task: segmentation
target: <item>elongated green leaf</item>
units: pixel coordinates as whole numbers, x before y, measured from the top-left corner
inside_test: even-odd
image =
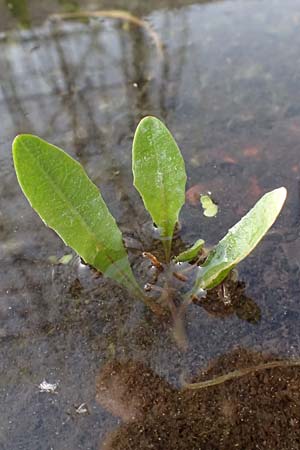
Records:
[[[161,121],[154,117],[145,117],[139,124],[136,131],[133,144],[133,165],[134,185],[139,192],[144,202],[146,208],[150,214],[154,223],[160,228],[161,236],[164,244],[167,260],[169,259],[172,239],[175,225],[178,220],[180,210],[184,203],[185,199],[185,195],[186,175],[184,161],[177,145],[174,139],[169,131]]]
[[[201,239],[199,239],[193,244],[194,245],[185,251],[180,253],[175,259],[175,261],[180,262],[187,262],[192,260],[197,257],[197,256],[199,252],[203,246],[205,242],[205,241]]]
[[[18,180],[23,191],[32,206],[48,226],[55,230],[65,243],[72,248],[82,257],[84,261],[114,280],[137,292],[139,288],[133,276],[122,240],[121,234],[98,189],[91,181],[80,164],[60,149],[35,136],[29,135],[19,135],[13,143],[13,157]]]
[[[199,289],[209,289],[218,285],[236,265],[248,255],[256,246],[265,235],[276,219],[281,210],[286,198],[286,189],[282,187],[270,192],[264,195],[248,213],[234,226],[229,231],[226,236],[222,239],[211,253],[203,266],[199,271],[199,275],[196,281],[194,291],[195,292]]]

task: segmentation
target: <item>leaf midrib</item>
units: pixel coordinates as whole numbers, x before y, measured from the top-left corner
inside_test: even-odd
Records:
[[[156,146],[154,146],[154,150],[155,158],[158,170],[162,173],[162,179],[161,183],[163,194],[163,201],[164,211],[167,213],[163,215],[165,219],[165,223],[167,224],[167,233],[169,233],[169,226],[170,224],[168,219],[169,215],[169,211],[167,199],[167,195],[164,171],[161,171],[160,168],[161,168],[159,158],[157,154]],[[153,143],[153,134],[152,129],[150,130],[151,136],[151,140]],[[167,236],[169,235],[165,236],[163,237],[169,237]]]
[[[93,231],[90,229],[88,224],[72,203],[72,202],[57,186],[48,173],[40,163],[40,162],[33,157],[29,149],[25,143],[21,141],[21,145],[25,150],[27,154],[38,166],[42,174],[49,182],[53,189],[57,194],[61,200],[69,206],[74,216],[79,218],[81,223],[96,246],[97,252],[103,251],[106,257],[111,264],[116,264],[118,271],[131,285],[132,281],[127,277],[127,274],[122,271],[108,253],[107,247],[100,241]],[[87,176],[80,164],[79,167],[82,172],[84,176]],[[68,246],[68,244],[60,234],[59,235],[63,240]],[[73,160],[77,163],[78,165],[77,161]]]

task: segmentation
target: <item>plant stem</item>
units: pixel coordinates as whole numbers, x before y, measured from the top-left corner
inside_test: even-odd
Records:
[[[296,359],[288,361],[275,361],[264,363],[259,364],[255,366],[235,370],[223,375],[221,375],[212,379],[204,381],[197,383],[183,383],[183,389],[187,389],[196,390],[218,385],[234,379],[239,378],[248,374],[260,371],[274,368],[287,367],[300,366],[300,359]]]

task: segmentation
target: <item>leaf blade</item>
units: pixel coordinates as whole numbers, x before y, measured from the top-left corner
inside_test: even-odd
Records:
[[[208,258],[206,262],[200,269],[193,291],[193,293],[200,289],[210,289],[218,285],[239,262],[247,256],[257,245],[274,223],[284,204],[287,193],[286,188],[282,187],[265,194],[245,216],[230,229],[226,235],[217,245]]]
[[[176,262],[187,262],[192,260],[196,257],[203,246],[205,242],[203,239],[198,239],[191,247],[184,251],[179,254],[175,259]]]
[[[130,289],[139,290],[131,270],[123,243],[121,234],[98,189],[91,181],[81,165],[61,149],[35,136],[26,134],[17,136],[13,143],[13,159],[18,180],[21,187],[30,204],[46,224],[56,232],[66,244],[75,250],[83,259],[87,263]]]
[[[179,213],[185,201],[185,195],[186,175],[184,161],[180,151],[173,137],[170,132],[160,120],[152,116],[148,116],[141,120],[136,130],[134,138],[132,153],[132,167],[134,179],[134,185],[142,197],[145,207],[150,214],[154,223],[160,228],[167,259],[169,259],[173,234],[175,225],[178,220]]]

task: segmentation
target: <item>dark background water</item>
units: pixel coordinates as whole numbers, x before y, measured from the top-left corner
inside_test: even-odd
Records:
[[[229,352],[237,346],[288,357],[299,357],[299,318],[300,122],[300,0],[194,2],[190,1],[146,1],[80,2],[81,9],[100,10],[107,8],[123,9],[147,20],[159,37],[164,49],[162,59],[147,31],[121,20],[105,19],[85,21],[51,22],[48,17],[52,13],[78,10],[80,4],[74,1],[43,2],[14,0],[0,3],[0,255],[0,393],[1,397],[0,448],[5,450],[96,449],[106,433],[117,424],[117,420],[95,401],[95,377],[110,358],[141,361],[175,386],[182,372],[195,372],[215,357]],[[248,295],[260,310],[260,318],[254,321],[244,320],[233,314],[223,318],[212,316],[199,307],[192,306],[186,320],[190,346],[187,354],[181,355],[166,329],[122,290],[110,282],[94,278],[75,256],[69,265],[52,265],[49,258],[71,253],[53,232],[46,228],[27,203],[18,186],[12,165],[11,143],[16,134],[23,132],[34,133],[62,147],[81,162],[102,193],[125,235],[137,246],[146,247],[149,219],[132,185],[131,166],[131,146],[134,130],[140,118],[151,113],[163,119],[177,139],[185,159],[188,173],[188,200],[181,217],[183,242],[189,245],[201,236],[212,245],[268,190],[284,185],[288,188],[287,204],[280,218],[263,242],[239,269],[239,276],[246,284]],[[194,194],[200,192],[211,191],[221,210],[215,219],[205,219]],[[58,382],[57,395],[40,393],[38,385],[44,380]],[[76,409],[83,402],[90,414],[77,414]]]

